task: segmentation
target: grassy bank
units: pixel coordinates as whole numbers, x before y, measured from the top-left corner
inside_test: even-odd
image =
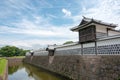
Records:
[[[5,70],[6,72],[7,60],[6,59],[0,58],[0,76],[4,76]]]
[[[14,56],[12,57],[6,57],[9,58],[25,58],[25,56]]]

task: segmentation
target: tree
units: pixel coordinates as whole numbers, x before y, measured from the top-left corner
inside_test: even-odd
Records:
[[[65,41],[67,42],[63,43],[63,45],[73,43],[73,41]]]
[[[14,46],[5,46],[0,49],[0,54],[3,56],[9,57],[14,56],[24,56],[27,51],[27,50],[20,49]]]

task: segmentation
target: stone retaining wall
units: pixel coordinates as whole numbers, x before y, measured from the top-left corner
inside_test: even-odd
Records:
[[[111,36],[103,38],[97,39],[97,41],[95,42],[82,43],[82,44],[75,42],[77,43],[73,43],[65,45],[56,45],[50,46],[48,47],[48,52],[44,50],[44,52],[39,50],[38,51],[34,51],[34,55],[32,56],[31,57],[29,53],[27,54],[26,55],[25,62],[40,67],[42,67],[53,72],[55,72],[73,79],[76,80],[116,80],[120,78],[120,35],[115,35],[117,36]],[[54,55],[52,56],[50,56],[50,51],[51,49],[54,50]]]
[[[82,55],[84,56],[80,55],[72,55],[66,56],[68,55],[61,56],[57,56],[57,55],[53,57],[51,56],[34,56],[32,57],[28,56],[23,60],[27,63],[29,63],[36,66],[44,68],[53,72],[55,72],[64,76],[66,76],[75,80],[118,80],[120,77],[120,56],[116,55],[112,56],[114,55]]]
[[[22,64],[23,58],[7,58],[8,62],[8,66],[12,66],[19,65],[21,62]]]

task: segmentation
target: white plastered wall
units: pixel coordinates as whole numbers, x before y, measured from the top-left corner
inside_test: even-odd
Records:
[[[28,52],[27,51],[26,56],[29,56],[32,55]]]
[[[57,52],[59,50],[67,50],[72,49],[81,48],[81,44],[77,44],[79,45],[74,45],[66,46],[58,48],[56,48]]]
[[[98,46],[111,45],[116,44],[120,44],[120,38],[114,38],[112,39],[108,39],[97,41],[97,46]]]
[[[37,50],[39,51],[35,51],[34,54],[35,55],[37,56],[42,55],[48,55],[48,51],[43,51]]]
[[[107,26],[99,25],[100,24],[95,24],[96,26],[96,32],[107,33]]]
[[[108,32],[108,36],[119,35],[120,33],[120,32],[116,32],[116,31],[109,30]]]
[[[87,43],[83,44],[83,48],[91,47],[95,47],[95,42],[90,42],[92,43]]]

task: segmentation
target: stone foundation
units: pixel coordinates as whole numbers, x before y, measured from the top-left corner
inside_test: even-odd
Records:
[[[20,64],[20,62],[21,64],[24,58],[8,58],[7,57],[8,63],[9,68],[11,66],[15,66]]]
[[[67,55],[65,56],[48,56],[50,57],[46,56],[34,56],[32,57],[28,56],[23,60],[27,63],[29,63],[36,66],[44,68],[51,71],[62,75],[70,78],[76,80],[118,80],[120,77],[120,56],[118,55],[113,55],[115,56],[111,55],[71,55],[67,56]]]

